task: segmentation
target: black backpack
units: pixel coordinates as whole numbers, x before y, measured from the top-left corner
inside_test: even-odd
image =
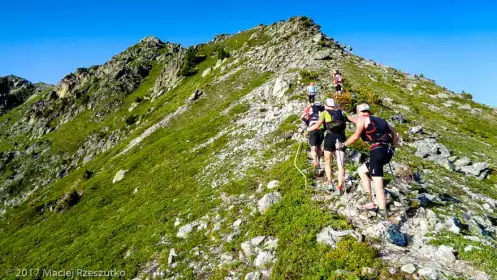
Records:
[[[344,133],[344,132],[346,128],[346,120],[341,110],[327,110],[327,112],[331,115],[332,119],[332,121],[331,122],[327,122],[326,125],[327,130],[328,130],[335,133]]]
[[[366,129],[365,129],[361,135],[361,139],[370,144],[379,143],[392,143],[392,137],[390,133],[389,125],[384,119],[374,116],[370,116],[370,123]]]
[[[323,111],[324,111],[324,106],[320,105],[313,105],[312,104],[311,109],[309,112],[309,124],[311,125],[319,120],[319,113]]]

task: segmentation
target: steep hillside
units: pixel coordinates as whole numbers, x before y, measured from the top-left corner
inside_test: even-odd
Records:
[[[364,279],[497,279],[496,237],[497,233],[497,177],[494,171],[497,154],[497,132],[492,126],[497,120],[496,110],[474,102],[466,95],[456,94],[423,77],[411,75],[348,53],[334,40],[321,33],[318,25],[308,18],[298,17],[266,26],[261,25],[234,35],[220,35],[210,42],[187,49],[149,36],[103,65],[79,69],[63,78],[58,85],[20,98],[0,115],[0,271],[19,268],[63,270],[116,270],[123,278],[210,279],[319,279],[323,278]],[[321,99],[332,95],[331,73],[337,69],[344,74],[346,92],[338,98],[343,108],[351,110],[361,98],[372,102],[374,113],[388,119],[401,134],[402,143],[392,163],[393,178],[387,166],[386,174],[388,206],[397,226],[390,228],[354,208],[360,201],[361,185],[355,171],[367,154],[366,146],[360,142],[347,152],[348,195],[336,199],[323,189],[323,178],[311,174],[305,138],[298,131],[300,114],[306,104],[304,89],[308,82],[316,81]]]

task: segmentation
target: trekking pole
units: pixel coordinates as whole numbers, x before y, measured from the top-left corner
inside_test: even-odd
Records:
[[[307,178],[303,171],[302,170],[298,168],[297,163],[297,158],[300,151],[300,150],[302,143],[303,142],[301,142],[298,147],[296,154],[295,153],[294,164],[295,168],[301,173],[304,178],[305,186],[306,188],[307,186]]]
[[[388,165],[389,163],[389,167],[392,177],[392,182],[395,184],[397,184],[395,178],[395,174],[394,176],[393,170],[389,161]]]
[[[341,183],[345,185],[346,186],[341,186],[345,188],[344,189],[346,196],[346,202],[347,206],[348,218],[350,221],[350,210],[349,199],[346,184],[347,183],[343,182]],[[337,149],[336,151],[336,154],[340,161],[340,165],[341,165],[343,170],[344,170],[344,180],[345,182],[345,170],[344,161],[340,155],[340,153]],[[339,143],[339,141],[337,138],[336,143]],[[345,157],[345,152],[344,155]]]

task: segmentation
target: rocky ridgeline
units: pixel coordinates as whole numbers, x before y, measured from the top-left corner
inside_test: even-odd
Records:
[[[11,109],[16,107],[22,104],[32,96],[40,93],[45,90],[49,89],[52,85],[41,83],[32,83],[25,79],[15,76],[11,75],[11,76],[0,77],[0,115],[4,114]]]
[[[154,65],[166,65],[156,81],[156,88],[172,87],[178,84],[178,74],[184,50],[179,44],[165,43],[154,37],[147,37],[120,54],[115,56],[107,63],[86,68],[78,68],[76,72],[70,74],[63,78],[59,84],[42,96],[24,112],[21,119],[1,131],[4,138],[13,138],[26,137],[32,139],[41,139],[46,135],[57,130],[78,116],[85,112],[89,113],[88,122],[98,123],[113,114],[121,108],[124,98],[139,87]],[[18,188],[18,190],[6,195],[0,195],[0,201],[4,201],[6,206],[13,206],[23,202],[35,190],[63,177],[83,164],[87,163],[97,155],[114,147],[123,140],[128,132],[126,127],[110,130],[110,126],[104,126],[102,130],[87,135],[85,141],[75,152],[67,154],[53,154],[49,153],[51,146],[49,141],[37,141],[26,148],[17,145],[10,151],[2,154],[0,166],[14,165],[15,174],[6,180],[0,183],[0,190]],[[39,85],[35,86],[25,80],[18,78],[7,77],[13,88],[10,95],[23,89],[34,89],[32,93],[39,92],[48,87]],[[24,179],[26,173],[40,174],[35,178]],[[14,187],[22,184],[22,188]]]
[[[187,266],[196,276],[203,277],[220,268],[232,267],[226,279],[260,280],[270,278],[281,244],[276,236],[249,236],[247,230],[250,219],[258,215],[265,215],[270,208],[284,200],[285,194],[279,182],[274,180],[252,192],[231,196],[220,190],[230,181],[243,179],[251,167],[263,167],[267,169],[291,156],[285,148],[268,148],[281,144],[285,147],[303,139],[295,129],[279,132],[280,126],[300,113],[307,104],[302,97],[307,81],[299,71],[304,70],[318,73],[320,100],[332,89],[331,71],[344,69],[352,64],[365,72],[374,69],[379,75],[360,75],[373,82],[387,80],[410,94],[423,95],[423,82],[430,82],[397,71],[389,67],[348,54],[338,43],[320,32],[319,26],[304,17],[248,30],[249,38],[238,48],[230,52],[230,58],[219,59],[200,73],[201,78],[209,81],[206,86],[224,84],[237,74],[243,82],[252,79],[251,73],[270,72],[269,78],[220,113],[226,115],[238,106],[247,106],[246,110],[208,141],[192,146],[192,154],[223,137],[229,139],[226,145],[212,156],[209,165],[194,177],[203,185],[212,187],[211,201],[221,201],[218,206],[205,212],[201,218],[193,219],[187,209],[175,218],[173,235],[161,234],[157,246],[165,244],[169,250],[165,259],[153,254],[136,278],[155,278],[182,279],[183,275],[176,269]],[[486,274],[474,268],[473,264],[460,260],[456,248],[431,244],[435,234],[446,231],[486,246],[494,246],[497,229],[495,214],[497,201],[470,188],[464,183],[467,178],[487,179],[492,170],[488,160],[473,155],[455,156],[440,140],[437,134],[421,125],[413,126],[402,137],[403,148],[421,162],[433,163],[435,167],[413,170],[408,157],[396,157],[392,163],[395,179],[387,184],[386,190],[389,209],[397,226],[391,226],[375,221],[376,214],[359,212],[355,206],[364,202],[359,179],[355,172],[348,172],[348,195],[336,199],[322,189],[322,176],[313,187],[313,200],[324,209],[347,217],[355,228],[344,232],[327,225],[316,236],[316,241],[334,248],[341,239],[351,237],[371,245],[379,251],[382,259],[388,264],[392,277],[405,273],[416,279],[447,279],[454,277],[489,279]],[[80,69],[66,76],[57,86],[28,108],[21,118],[3,131],[2,135],[13,138],[21,136],[40,140],[26,146],[17,145],[9,151],[0,153],[0,171],[8,165],[17,170],[8,179],[0,183],[0,191],[11,190],[20,182],[29,185],[22,193],[0,195],[5,208],[22,203],[35,191],[61,178],[126,140],[128,144],[113,157],[124,157],[153,133],[189,111],[199,99],[208,98],[210,94],[231,94],[231,92],[212,93],[199,88],[190,90],[191,96],[176,108],[153,123],[142,123],[143,132],[132,140],[128,135],[133,131],[125,126],[113,130],[110,124],[84,137],[84,142],[72,153],[50,154],[51,144],[45,137],[60,129],[85,112],[91,115],[87,121],[99,123],[123,107],[125,97],[137,89],[157,65],[162,68],[143,98],[152,102],[181,85],[185,78],[179,74],[187,51],[178,44],[164,43],[153,37],[147,37],[103,65]],[[406,123],[403,113],[415,114],[412,108],[386,97],[382,101],[393,108],[389,119],[395,123]],[[79,200],[83,193],[74,191],[65,195],[48,207],[60,213]],[[187,252],[171,241],[187,242],[199,235],[209,238],[209,244],[198,244]],[[482,110],[454,101],[444,103],[444,108],[456,108],[485,117]],[[356,167],[365,159],[360,152],[348,150],[346,163]],[[111,184],[118,184],[128,176],[128,170],[121,169],[114,176]],[[444,91],[432,96],[435,101],[456,98],[454,93]],[[236,36],[223,34],[210,43],[222,43]],[[377,275],[373,268],[362,267],[364,277]],[[139,105],[137,100],[123,111],[132,114]],[[449,195],[449,188],[456,188],[464,194],[460,196]],[[34,173],[44,174],[23,182],[25,174]],[[136,248],[130,248],[124,255],[125,260],[133,256]],[[442,110],[433,104],[426,104],[433,112]],[[271,149],[274,156],[267,158],[263,153]],[[351,87],[360,87],[359,82],[351,79]],[[464,250],[481,250],[476,246],[467,246]],[[448,172],[438,177],[439,167]],[[23,82],[17,82],[15,88],[23,87]],[[137,186],[131,195],[140,194]],[[227,249],[227,244],[234,244],[235,248]],[[349,271],[338,271],[346,277]],[[6,210],[0,208],[0,217]],[[87,178],[93,173],[87,170]]]

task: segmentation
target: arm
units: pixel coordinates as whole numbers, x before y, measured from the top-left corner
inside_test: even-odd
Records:
[[[323,124],[324,120],[320,120],[322,119],[319,120],[313,125],[307,128],[307,132],[308,131],[318,130],[322,124]]]
[[[399,141],[398,135],[396,131],[393,127],[389,125],[389,127],[392,137],[393,143],[393,147],[398,147],[398,139]]]
[[[353,117],[352,115],[346,114],[347,119],[351,122],[353,123],[357,123],[357,118]]]
[[[346,140],[344,144],[345,146],[349,146],[355,142],[360,136],[364,129],[364,120],[365,119],[362,118],[358,119],[356,125],[356,129],[355,133]]]

